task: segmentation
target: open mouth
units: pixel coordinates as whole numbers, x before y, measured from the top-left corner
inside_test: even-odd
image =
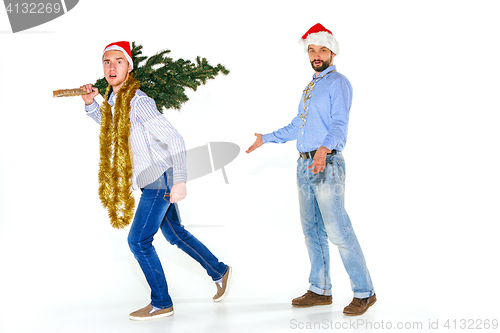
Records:
[[[116,78],[116,74],[110,74],[109,77],[112,78]]]

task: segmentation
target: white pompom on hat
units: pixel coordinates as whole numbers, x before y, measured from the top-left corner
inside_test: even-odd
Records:
[[[114,50],[121,51],[125,56],[127,60],[132,67],[133,69],[133,62],[131,52],[131,47],[130,42],[126,41],[122,41],[118,42],[112,43],[106,46],[103,52],[103,56],[106,51]]]
[[[331,32],[318,22],[317,24],[310,28],[302,37],[299,41],[299,44],[303,45],[305,51],[308,52],[308,46],[312,44],[320,46],[324,46],[331,50],[331,51],[337,55],[339,54],[339,47],[338,43]]]

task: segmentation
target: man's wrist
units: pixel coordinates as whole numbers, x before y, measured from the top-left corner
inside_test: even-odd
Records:
[[[331,153],[332,150],[329,149],[323,146],[322,146],[317,150],[316,154],[319,154],[317,153],[325,155],[328,153]]]
[[[272,133],[267,133],[269,134],[262,134],[262,140],[263,144],[265,144],[271,141],[271,139]]]

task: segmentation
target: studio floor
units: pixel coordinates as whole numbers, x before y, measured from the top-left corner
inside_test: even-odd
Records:
[[[386,259],[369,255],[378,301],[367,313],[358,317],[346,317],[341,311],[352,299],[348,278],[337,252],[331,248],[331,258],[334,301],[332,305],[303,308],[291,307],[291,299],[303,294],[307,289],[308,264],[307,253],[299,232],[285,235],[286,240],[278,247],[271,247],[268,236],[263,235],[256,246],[257,229],[247,230],[242,238],[225,236],[235,234],[230,227],[187,225],[215,253],[234,268],[228,296],[218,304],[211,300],[217,289],[200,265],[158,235],[154,242],[162,261],[169,285],[169,291],[174,303],[174,316],[143,322],[128,320],[128,314],[148,304],[149,290],[141,271],[126,244],[126,231],[112,231],[106,236],[95,236],[95,243],[103,252],[84,251],[76,238],[74,244],[65,246],[68,255],[43,262],[48,255],[43,249],[40,256],[32,252],[30,266],[22,271],[24,276],[2,275],[2,306],[0,328],[1,333],[30,333],[37,332],[68,333],[90,332],[94,333],[191,332],[279,332],[340,331],[344,332],[383,331],[436,331],[436,324],[442,329],[446,322],[454,319],[473,318],[494,319],[486,312],[480,316],[474,303],[480,293],[455,294],[457,298],[438,294],[439,282],[433,286],[427,270],[411,270],[411,265],[392,266]],[[414,284],[414,293],[409,297],[405,297],[403,288],[408,284]],[[227,240],[224,246],[215,241],[217,236]],[[366,241],[365,248],[373,247],[373,243]],[[463,303],[457,301],[463,297],[467,301]],[[379,273],[387,269],[385,276]]]

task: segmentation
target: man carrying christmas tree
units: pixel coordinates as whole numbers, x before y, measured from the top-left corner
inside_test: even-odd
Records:
[[[350,278],[354,299],[344,310],[345,315],[361,315],[377,301],[368,269],[361,249],[344,206],[345,163],[341,152],[346,142],[348,119],[352,98],[352,87],[347,78],[336,71],[333,59],[338,53],[338,44],[331,32],[320,24],[316,24],[302,37],[301,42],[308,53],[311,65],[315,72],[313,79],[303,92],[298,114],[289,125],[267,135],[255,134],[257,138],[255,142],[246,152],[250,153],[267,142],[280,143],[296,139],[300,157],[298,161],[297,176],[301,220],[311,264],[311,268],[309,280],[310,286],[306,294],[293,300],[292,305],[296,307],[306,307],[331,304],[332,298],[330,277],[329,240],[338,247],[345,268]]]
[[[107,208],[113,227],[122,228],[129,224],[132,219],[135,204],[132,189],[142,189],[142,195],[128,237],[128,243],[144,274],[151,289],[151,303],[144,308],[130,314],[131,320],[146,320],[173,315],[173,304],[168,292],[167,284],[160,260],[152,244],[153,238],[159,228],[170,243],[176,245],[203,266],[216,285],[218,291],[212,300],[221,301],[226,295],[231,273],[231,268],[218,260],[205,246],[182,226],[179,216],[177,203],[186,197],[186,153],[183,138],[177,131],[159,112],[154,101],[139,89],[140,83],[134,76],[130,42],[117,42],[108,45],[104,50],[102,58],[105,78],[108,83],[104,101],[100,106],[94,99],[98,94],[98,89],[90,84],[80,87],[88,92],[83,97],[86,113],[100,125],[99,195],[103,206]]]

